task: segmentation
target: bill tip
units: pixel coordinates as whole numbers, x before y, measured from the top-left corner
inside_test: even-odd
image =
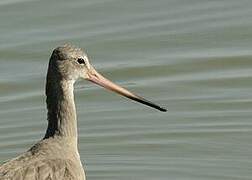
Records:
[[[167,112],[167,109],[162,107],[161,106],[159,110],[162,112]]]

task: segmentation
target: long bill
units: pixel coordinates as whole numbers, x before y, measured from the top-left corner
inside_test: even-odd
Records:
[[[158,105],[139,96],[132,93],[126,89],[112,82],[104,77],[100,74],[92,67],[91,67],[88,73],[88,75],[87,80],[88,80],[101,86],[107,89],[117,93],[130,99],[146,105],[154,108],[159,110],[163,112],[165,112],[168,110]]]

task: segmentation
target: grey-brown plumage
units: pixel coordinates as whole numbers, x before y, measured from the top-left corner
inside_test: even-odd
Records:
[[[85,53],[81,50],[68,45],[63,46],[55,49],[50,59],[47,76],[46,89],[48,116],[48,127],[44,138],[30,149],[26,152],[16,158],[4,163],[0,168],[0,179],[3,180],[77,180],[85,180],[85,174],[80,159],[77,146],[77,126],[75,106],[74,102],[73,85],[77,78],[82,77],[81,73],[85,73],[86,69],[75,60],[79,58],[85,59],[86,57]]]
[[[52,54],[49,62],[46,85],[47,106],[48,112],[47,116],[48,122],[48,127],[44,138],[27,151],[16,158],[4,163],[0,168],[0,180],[85,180],[85,174],[81,163],[77,145],[77,127],[76,112],[74,100],[74,83],[78,78],[82,78],[88,80],[104,87],[128,98],[165,112],[167,110],[115,84],[104,77],[95,70],[91,65],[85,52],[70,45],[65,45],[55,49]]]

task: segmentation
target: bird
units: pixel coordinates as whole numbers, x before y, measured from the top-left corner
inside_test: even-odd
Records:
[[[84,50],[70,44],[64,44],[54,49],[50,57],[46,79],[46,86],[45,90],[47,109],[47,115],[48,125],[44,137],[25,152],[13,159],[4,162],[0,167],[0,179],[3,180],[86,180],[85,172],[82,164],[78,150],[77,118],[74,97],[74,84],[79,78],[84,79],[94,83],[128,98],[156,109],[164,112],[168,110],[147,100],[112,82],[96,71],[94,67],[90,63],[89,58]]]

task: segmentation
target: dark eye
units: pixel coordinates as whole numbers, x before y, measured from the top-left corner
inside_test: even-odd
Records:
[[[82,58],[78,58],[77,61],[79,64],[85,64],[85,60]]]

